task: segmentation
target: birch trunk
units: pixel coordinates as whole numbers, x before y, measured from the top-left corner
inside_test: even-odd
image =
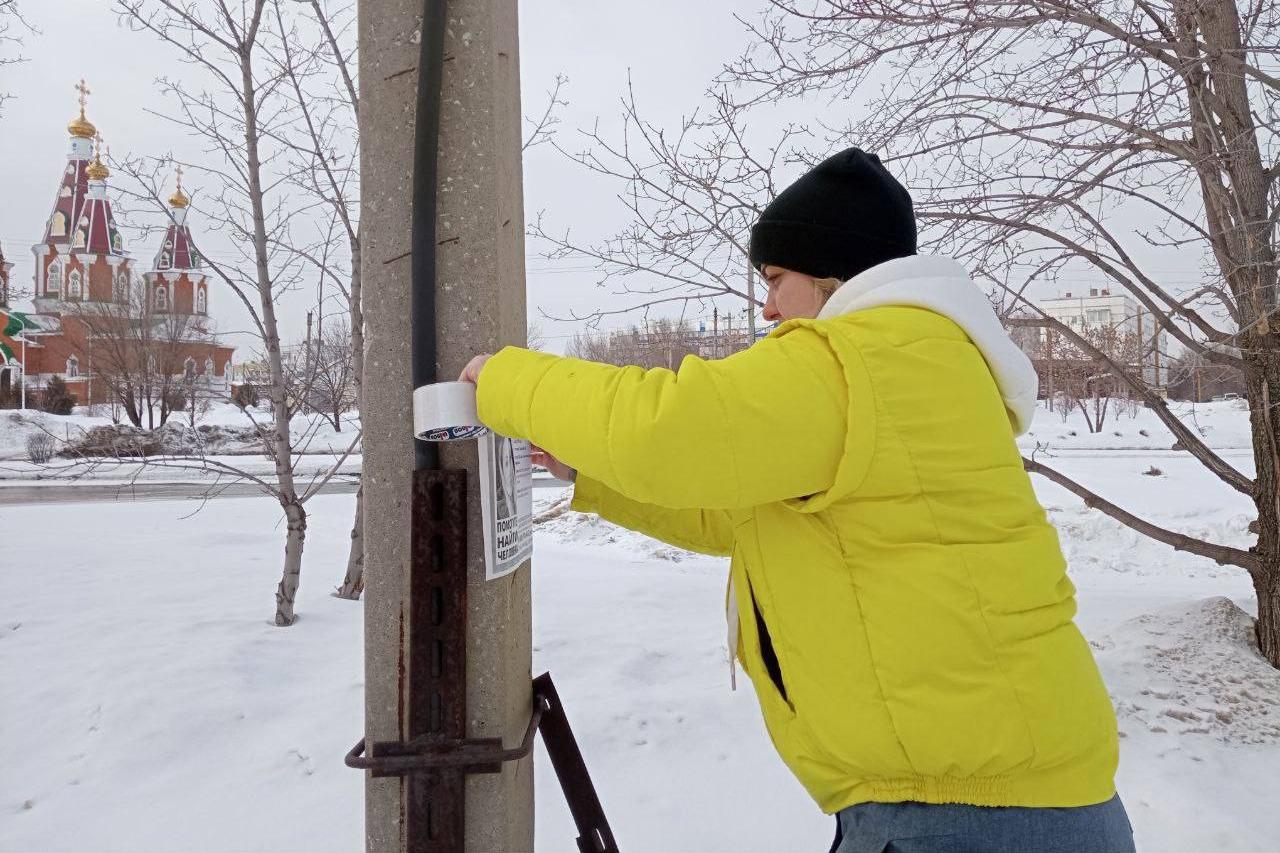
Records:
[[[295,622],[294,602],[299,584],[306,525],[306,511],[298,501],[292,466],[291,420],[270,269],[259,143],[257,88],[253,72],[253,48],[265,3],[258,0],[251,25],[240,54],[241,98],[245,121],[246,174],[252,218],[256,281],[260,304],[263,338],[271,379],[269,391],[273,412],[273,424],[270,446],[278,488],[277,497],[288,519],[288,530],[283,571],[277,597],[275,625],[290,626]]]
[[[358,601],[364,589],[363,569],[364,561],[363,488],[361,484],[357,492],[355,516],[350,535],[350,547],[346,572],[342,584],[334,593],[336,597]]]
[[[292,625],[296,619],[294,608],[295,600],[300,581],[301,564],[307,523],[306,513],[301,504],[294,503],[285,507],[286,516],[288,520],[283,574],[276,593],[276,602],[275,625],[280,626]]]
[[[361,258],[359,236],[355,235],[350,241],[352,264],[350,291],[351,337],[356,404],[363,418],[364,408],[363,391],[364,347],[361,281]],[[363,569],[364,565],[363,484],[357,490],[355,514],[350,535],[350,547],[346,572],[342,584],[335,593],[337,597],[355,600],[359,599],[364,588]]]

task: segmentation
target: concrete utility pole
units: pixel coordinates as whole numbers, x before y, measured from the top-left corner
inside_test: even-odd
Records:
[[[405,740],[409,694],[405,659],[413,626],[409,609],[410,503],[414,453],[411,412],[409,235],[421,0],[362,0],[359,7],[362,244],[368,380],[364,386],[366,741]],[[472,355],[526,342],[518,53],[516,0],[451,0],[448,4],[438,166],[437,287],[438,376],[442,380],[454,379]],[[531,644],[529,566],[500,580],[485,582],[476,446],[470,441],[441,446],[441,466],[468,470],[466,698],[466,737],[500,737],[507,745],[519,741],[531,713]],[[527,851],[533,848],[533,787],[531,759],[505,763],[500,774],[466,776],[465,846],[468,851]],[[407,849],[404,815],[405,777],[366,777],[366,848],[369,853],[400,853]]]

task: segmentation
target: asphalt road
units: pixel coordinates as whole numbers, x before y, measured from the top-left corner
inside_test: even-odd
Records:
[[[253,483],[236,483],[220,485],[211,494],[206,483],[121,483],[79,482],[75,483],[44,483],[37,485],[0,485],[0,506],[60,503],[173,500],[196,500],[262,496],[262,491]],[[355,493],[358,481],[350,477],[334,477],[320,491],[324,494],[338,494]],[[534,477],[534,488],[558,488],[569,486],[568,482],[548,477]]]

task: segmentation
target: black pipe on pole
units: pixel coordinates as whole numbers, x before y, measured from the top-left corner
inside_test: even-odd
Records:
[[[436,286],[436,207],[440,114],[446,18],[446,0],[424,0],[421,30],[416,99],[413,184],[411,226],[411,340],[412,390],[437,381]],[[437,444],[415,438],[415,470],[432,470],[440,468]]]

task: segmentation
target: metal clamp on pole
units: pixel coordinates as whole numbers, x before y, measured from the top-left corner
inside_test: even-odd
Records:
[[[370,771],[373,776],[399,776],[447,769],[467,774],[501,772],[503,763],[527,757],[532,751],[535,733],[541,729],[545,746],[579,834],[576,840],[579,853],[618,853],[617,845],[549,673],[545,673],[533,680],[533,707],[529,723],[519,746],[507,750],[499,738],[475,738],[450,741],[432,737],[420,737],[406,742],[377,741],[366,756],[366,740],[362,738],[346,755],[344,761],[347,766]]]

